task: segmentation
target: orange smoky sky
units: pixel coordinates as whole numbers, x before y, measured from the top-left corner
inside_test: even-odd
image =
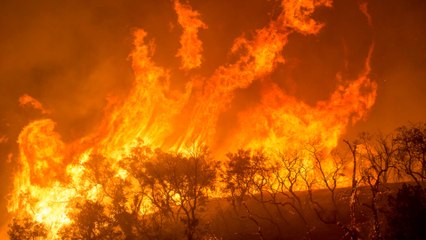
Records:
[[[152,58],[158,65],[167,67],[173,77],[170,87],[178,91],[184,91],[188,74],[211,75],[217,67],[234,59],[229,53],[235,38],[252,34],[277,16],[281,1],[269,0],[190,0],[188,5],[180,5],[171,0],[153,1],[124,0],[64,1],[32,1],[12,0],[0,2],[0,183],[0,227],[7,219],[6,202],[7,194],[10,190],[13,165],[17,152],[17,138],[20,132],[30,121],[47,116],[57,122],[56,131],[61,134],[63,142],[70,142],[91,133],[100,123],[109,99],[120,99],[128,94],[133,80],[133,72],[129,55],[133,47],[133,32],[139,27],[146,31],[148,45],[156,51]],[[272,82],[281,88],[287,94],[293,96],[309,105],[328,98],[338,84],[339,79],[355,79],[362,70],[371,45],[374,41],[374,50],[371,56],[371,79],[377,83],[377,101],[364,119],[348,128],[346,137],[353,137],[360,131],[381,131],[388,132],[405,123],[426,121],[426,0],[369,0],[367,6],[371,19],[371,26],[356,0],[335,0],[331,8],[319,8],[314,14],[314,18],[325,25],[316,36],[297,33],[290,35],[282,53],[285,63],[280,66],[264,81],[258,81],[236,92],[230,109],[219,116],[217,134],[224,137],[236,127],[232,120],[238,117],[235,113],[259,101],[261,93]],[[186,51],[180,44],[186,38],[192,38],[191,31],[196,31],[200,41],[200,55],[191,62],[183,66],[181,57]],[[187,11],[198,11],[192,19],[184,19],[176,14],[175,8]],[[191,28],[186,25],[193,19],[196,25]],[[188,67],[193,62],[196,67]]]

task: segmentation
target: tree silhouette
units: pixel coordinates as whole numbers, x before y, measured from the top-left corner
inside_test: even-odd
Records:
[[[426,179],[426,124],[420,124],[416,125],[412,125],[411,127],[403,126],[397,129],[397,134],[394,140],[397,146],[397,151],[398,155],[397,159],[401,169],[405,171],[405,174],[407,174],[418,184]]]
[[[253,195],[262,191],[261,185],[266,181],[264,171],[266,171],[265,162],[265,156],[261,151],[257,151],[252,154],[252,150],[246,150],[240,149],[235,153],[227,153],[228,160],[226,163],[226,169],[224,175],[224,179],[225,187],[231,195],[232,203],[234,207],[240,207],[246,196]]]
[[[204,206],[209,193],[215,187],[217,174],[217,165],[210,156],[207,148],[195,149],[186,156],[179,154],[162,152],[158,150],[153,158],[145,164],[146,172],[146,182],[150,187],[152,192],[151,197],[154,204],[159,210],[167,216],[169,214],[173,219],[182,221],[185,226],[185,234],[188,239],[192,239],[197,238],[197,229],[200,223],[198,213],[203,205]]]
[[[104,239],[124,239],[121,231],[117,228],[117,224],[114,219],[107,215],[105,211],[105,207],[101,204],[97,202],[87,201],[83,203],[77,203],[75,208],[77,211],[73,214],[70,215],[74,223],[62,229],[61,234],[62,239],[66,240],[77,239],[99,240]]]
[[[395,196],[391,196],[388,198],[390,211],[386,215],[388,224],[387,225],[387,231],[386,238],[389,239],[411,240],[417,239],[415,240],[425,239],[426,235],[426,189],[418,185],[415,186],[404,184]]]
[[[47,229],[43,226],[43,224],[36,222],[32,220],[28,217],[26,217],[21,219],[15,218],[14,218],[12,222],[9,226],[8,235],[11,240],[25,240],[42,239],[47,237],[48,233]]]

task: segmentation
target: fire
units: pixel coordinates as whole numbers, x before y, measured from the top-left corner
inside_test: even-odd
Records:
[[[42,114],[50,114],[50,111],[44,108],[42,104],[38,101],[32,97],[26,94],[19,98],[19,102],[20,106],[28,106],[34,108],[35,110],[39,110]]]
[[[265,79],[285,62],[282,52],[289,40],[289,36],[295,32],[305,35],[316,35],[324,25],[314,20],[311,16],[318,7],[331,7],[332,0],[283,0],[281,4],[282,12],[264,27],[256,30],[252,36],[238,37],[234,42],[230,52],[237,60],[219,66],[210,76],[190,75],[184,92],[180,92],[170,89],[171,77],[170,70],[155,63],[152,58],[155,48],[154,42],[146,41],[150,34],[141,29],[134,32],[134,49],[130,55],[135,78],[131,91],[126,99],[111,99],[105,111],[105,117],[98,130],[75,143],[64,143],[55,129],[55,122],[50,119],[37,120],[27,125],[19,136],[19,167],[14,180],[14,189],[8,210],[19,216],[28,216],[50,228],[50,238],[55,238],[58,232],[71,221],[67,215],[70,210],[69,203],[80,199],[98,199],[104,186],[88,177],[86,168],[89,156],[96,154],[106,157],[99,160],[99,167],[108,167],[117,181],[128,179],[128,173],[120,160],[131,152],[132,148],[141,142],[154,148],[184,152],[193,145],[211,145],[215,152],[231,151],[240,148],[263,148],[270,153],[301,149],[308,143],[315,141],[326,154],[336,147],[339,138],[344,132],[349,123],[358,121],[364,117],[375,101],[377,85],[369,77],[372,46],[366,60],[364,69],[356,80],[339,79],[340,84],[328,99],[310,105],[286,93],[278,86]],[[189,5],[176,0],[172,3],[177,15],[177,21],[182,28],[180,47],[176,55],[181,61],[181,70],[187,71],[202,66],[202,42],[197,32],[208,27],[201,19],[202,15]],[[238,114],[238,128],[225,140],[217,139],[218,118],[231,107],[236,90],[250,87],[256,81],[262,81],[261,101]],[[44,113],[48,113],[38,101],[25,94],[20,100],[21,105],[30,105]],[[150,204],[143,203],[147,210]],[[221,140],[226,144],[218,144]]]
[[[0,138],[0,144],[5,143],[7,143],[9,139],[8,138],[7,136],[3,135],[1,135]]]
[[[135,38],[134,42],[135,48],[131,55],[132,59],[132,66],[136,77],[133,88],[128,98],[123,102],[117,102],[113,103],[112,110],[105,115],[107,115],[99,131],[91,141],[99,141],[96,147],[100,153],[107,155],[118,157],[123,149],[130,149],[132,145],[139,139],[146,143],[158,148],[163,144],[165,137],[173,128],[172,123],[177,114],[180,112],[189,96],[190,90],[190,84],[186,93],[182,93],[174,92],[169,90],[170,78],[169,72],[165,69],[157,65],[152,61],[151,57],[153,50],[150,46],[144,43],[146,32],[142,30],[135,31]]]
[[[331,7],[332,0],[321,0],[317,1],[313,0],[300,1],[282,0],[282,5],[285,10],[280,17],[282,18],[284,25],[290,27],[299,32],[303,34],[316,34],[321,29],[323,25],[316,22],[310,17],[317,7],[322,6]]]
[[[260,147],[264,147],[272,149],[283,149],[287,150],[296,149],[302,149],[306,143],[320,143],[321,148],[329,152],[337,146],[337,141],[350,121],[355,122],[361,119],[369,109],[373,106],[376,96],[377,84],[368,77],[370,70],[370,60],[373,48],[371,48],[363,71],[356,80],[350,82],[345,86],[339,86],[327,101],[320,101],[314,106],[310,106],[293,97],[285,95],[276,85],[272,85],[263,92],[262,101],[258,105],[247,111],[240,113],[240,129],[236,136],[231,142],[238,142],[240,146],[248,146],[255,149]],[[245,132],[245,129],[251,129],[250,133]]]
[[[64,143],[60,140],[60,136],[54,130],[55,123],[48,119],[33,122],[24,128],[18,138],[20,157],[20,166],[14,180],[15,190],[12,197],[13,201],[10,202],[9,210],[25,217],[28,214],[35,220],[46,224],[54,229],[69,222],[67,215],[66,202],[70,201],[75,192],[70,186],[63,186],[58,179],[64,174],[62,171],[62,165],[64,153]]]
[[[197,11],[193,11],[190,5],[183,4],[176,0],[174,0],[174,6],[175,10],[178,16],[178,22],[181,26],[184,29],[180,39],[181,46],[176,56],[181,58],[181,68],[185,70],[189,70],[200,66],[202,61],[202,43],[197,34],[199,29],[207,29],[207,25],[199,19],[200,15]]]

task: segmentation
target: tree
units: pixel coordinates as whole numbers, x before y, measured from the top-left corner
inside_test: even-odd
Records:
[[[383,220],[381,219],[380,210],[380,202],[382,201],[381,197],[383,194],[385,185],[388,183],[389,176],[393,169],[396,169],[393,156],[394,156],[395,150],[394,142],[390,140],[391,136],[384,137],[382,134],[375,137],[364,132],[360,137],[361,158],[362,162],[361,171],[362,181],[369,187],[371,194],[370,203],[363,204],[370,209],[373,216],[373,221],[371,235],[372,239],[382,239],[382,232],[381,228]]]
[[[170,214],[175,219],[181,220],[185,226],[185,235],[189,240],[198,238],[197,231],[200,221],[198,213],[203,205],[204,205],[210,191],[214,190],[217,174],[217,164],[210,156],[207,148],[202,148],[195,149],[186,156],[176,153],[168,153],[157,150],[154,158],[146,163],[146,183],[150,186],[152,193],[151,195],[153,204],[161,211],[165,214]]]
[[[327,159],[327,155],[325,151],[315,144],[310,144],[308,150],[313,161],[314,167],[314,175],[320,180],[315,183],[321,184],[320,187],[325,187],[330,194],[330,198],[332,206],[332,209],[327,210],[321,206],[318,202],[313,200],[312,193],[312,187],[307,184],[308,190],[310,197],[311,202],[313,205],[313,209],[320,220],[321,221],[326,224],[338,224],[339,222],[338,218],[339,214],[337,205],[336,192],[340,178],[343,176],[344,159],[337,156],[329,156]],[[313,184],[314,182],[309,183]]]
[[[425,239],[426,235],[426,189],[418,185],[414,186],[405,184],[399,190],[395,196],[391,196],[388,198],[389,210],[386,214],[387,222],[387,227],[386,238],[389,239],[411,240],[418,239]]]
[[[352,159],[352,166],[351,187],[349,205],[349,212],[350,222],[348,226],[345,226],[346,232],[346,236],[350,238],[348,239],[354,240],[358,239],[358,233],[356,217],[356,206],[358,203],[358,189],[360,181],[357,177],[357,159],[358,161],[357,150],[358,142],[354,142],[352,143],[347,140],[344,140],[344,143],[348,146]]]
[[[404,173],[407,174],[418,184],[426,179],[426,124],[419,124],[417,125],[413,125],[409,127],[403,126],[397,129],[397,134],[393,141],[396,143],[397,149],[397,160],[402,169],[406,172]]]
[[[163,219],[160,211],[153,206],[150,206],[152,202],[152,198],[150,194],[153,190],[148,182],[148,177],[146,171],[146,164],[154,157],[155,152],[149,147],[140,143],[132,149],[129,155],[119,161],[119,166],[129,174],[126,180],[121,184],[117,184],[113,196],[113,213],[120,227],[126,236],[126,239],[157,239],[162,238],[161,232],[165,232],[163,228]]]
[[[253,195],[256,193],[262,193],[262,187],[266,181],[264,172],[266,171],[264,154],[260,151],[254,152],[253,155],[251,150],[246,150],[240,149],[235,153],[228,153],[227,156],[228,160],[226,163],[226,168],[224,176],[225,188],[231,195],[232,203],[234,207],[240,207],[247,195]],[[260,179],[260,183],[256,181]]]
[[[27,217],[25,217],[20,219],[18,218],[14,218],[12,222],[9,226],[8,235],[11,240],[27,240],[44,239],[48,236],[48,232],[44,225],[40,223],[34,221]]]
[[[263,239],[263,228],[259,220],[265,220],[274,225],[277,230],[281,232],[280,228],[266,205],[267,203],[271,203],[271,201],[265,198],[265,194],[270,187],[270,178],[273,170],[266,164],[269,160],[262,150],[253,151],[249,150],[240,149],[235,153],[227,153],[227,160],[225,163],[226,168],[223,175],[223,179],[225,190],[229,193],[232,206],[234,211],[240,219],[247,220],[256,225],[257,230],[255,234],[261,239]],[[260,216],[254,213],[247,203],[247,199],[253,199],[263,207],[263,212],[267,214],[267,217]]]
[[[282,209],[288,208],[288,211],[295,212],[302,221],[305,226],[309,235],[310,228],[304,212],[304,206],[306,203],[302,201],[300,197],[295,192],[304,185],[304,180],[308,180],[307,172],[303,162],[303,158],[297,154],[287,154],[281,153],[276,157],[278,158],[272,168],[272,176],[268,187],[269,187],[268,191],[271,197],[270,203],[276,206],[276,209],[280,217],[284,220],[286,220],[283,213]]]
[[[76,212],[73,214],[71,214],[71,219],[73,220],[73,224],[62,229],[61,234],[62,239],[66,240],[77,239],[99,240],[104,239],[122,239],[124,238],[117,224],[112,217],[108,216],[105,211],[105,207],[101,203],[89,201],[86,201],[82,203],[77,203],[75,208]]]

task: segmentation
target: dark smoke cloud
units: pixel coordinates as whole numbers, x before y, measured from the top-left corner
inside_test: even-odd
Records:
[[[156,47],[155,61],[160,65],[170,67],[173,79],[179,79],[171,85],[180,89],[188,76],[178,72],[179,61],[174,57],[179,46],[179,30],[171,1],[104,0],[86,1],[81,0],[67,1],[22,1],[10,0],[0,2],[0,138],[5,135],[9,141],[0,143],[0,226],[7,220],[5,197],[11,186],[11,173],[14,161],[7,163],[7,156],[12,152],[16,158],[17,148],[16,140],[20,130],[30,121],[39,118],[50,117],[58,123],[57,129],[67,143],[93,131],[102,117],[102,110],[109,94],[125,96],[132,83],[132,73],[128,55],[132,48],[132,31],[139,26],[148,31],[148,39],[155,39]],[[389,131],[402,124],[426,120],[426,65],[426,0],[408,0],[368,1],[374,29],[370,29],[355,0],[335,0],[334,8],[320,10],[316,17],[327,25],[317,37],[292,35],[284,52],[287,63],[269,78],[248,88],[237,92],[235,104],[220,120],[225,132],[233,127],[229,120],[233,118],[232,110],[243,109],[257,98],[262,84],[274,81],[289,93],[298,97],[311,104],[328,97],[337,84],[335,78],[338,73],[344,78],[355,78],[362,67],[371,41],[375,40],[375,50],[372,61],[372,76],[379,84],[377,101],[366,121],[358,124],[348,131],[352,135],[362,130],[374,131],[378,129]],[[194,9],[199,11],[208,28],[200,32],[200,37],[204,44],[204,64],[196,73],[209,74],[220,64],[234,58],[227,54],[234,38],[244,34],[249,34],[269,21],[278,12],[279,2],[259,0],[242,1],[216,0],[190,0]],[[18,98],[25,94],[31,95],[51,111],[51,115],[45,116],[38,112],[19,107]]]

